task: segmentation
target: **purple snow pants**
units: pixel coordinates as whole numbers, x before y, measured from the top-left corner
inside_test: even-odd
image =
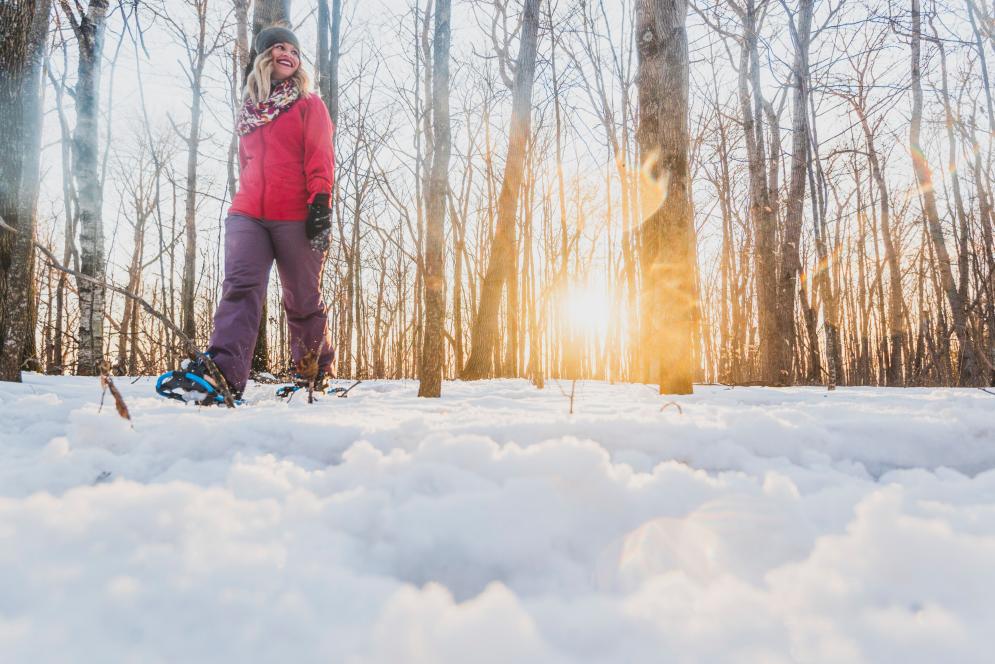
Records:
[[[317,353],[320,367],[330,375],[335,354],[328,328],[327,310],[320,291],[324,253],[313,250],[306,236],[304,222],[270,221],[258,220],[239,213],[230,213],[225,224],[225,275],[221,300],[214,316],[214,328],[208,351],[234,390],[242,391],[247,383],[272,264],[275,259],[281,282],[289,330],[292,359],[297,363],[310,351]]]

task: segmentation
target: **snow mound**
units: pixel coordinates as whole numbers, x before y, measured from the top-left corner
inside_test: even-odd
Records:
[[[646,386],[579,383],[574,416],[556,385],[542,392],[519,380],[445,384],[442,400],[418,400],[411,382],[365,382],[346,399],[276,401],[269,386],[250,386],[246,409],[204,409],[155,398],[149,379],[118,380],[135,420],[119,420],[109,403],[101,412],[95,379],[30,376],[24,385],[0,384],[0,662],[337,662],[358,663],[573,662],[988,662],[995,617],[995,399],[977,390],[699,388],[695,396],[662,399]]]

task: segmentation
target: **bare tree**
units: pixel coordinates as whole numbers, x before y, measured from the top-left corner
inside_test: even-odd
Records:
[[[499,307],[503,289],[510,278],[515,249],[514,237],[519,195],[524,169],[527,142],[531,131],[531,115],[537,45],[540,0],[525,0],[519,51],[514,73],[512,118],[507,159],[498,206],[497,219],[486,273],[482,284],[479,305],[473,325],[471,354],[460,376],[465,380],[479,380],[491,374],[497,344]]]
[[[923,102],[921,60],[922,34],[920,0],[912,0],[911,7],[912,26],[911,43],[912,114],[910,124],[910,142],[914,172],[918,183],[929,238],[939,276],[940,285],[945,296],[953,318],[953,329],[958,341],[959,354],[958,371],[960,385],[969,385],[973,382],[975,368],[972,342],[968,335],[968,324],[964,300],[953,278],[950,255],[946,245],[938,211],[932,173],[921,139],[921,131]]]
[[[119,159],[118,178],[121,184],[119,194],[130,208],[130,212],[127,216],[133,235],[132,251],[127,270],[127,292],[141,296],[145,287],[143,276],[148,264],[144,262],[145,241],[150,219],[154,217],[156,209],[156,182],[162,175],[166,162],[173,156],[167,153],[172,149],[166,139],[150,145],[146,132],[138,139],[138,153],[132,158]],[[117,357],[114,368],[122,375],[136,375],[139,370],[139,358],[149,356],[141,343],[141,308],[136,300],[126,297],[119,327]]]

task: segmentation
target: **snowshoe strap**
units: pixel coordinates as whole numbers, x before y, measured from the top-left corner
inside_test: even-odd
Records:
[[[156,392],[164,397],[185,402],[192,401],[205,405],[210,405],[224,403],[224,396],[204,378],[194,373],[183,371],[171,371],[160,375],[156,385]]]

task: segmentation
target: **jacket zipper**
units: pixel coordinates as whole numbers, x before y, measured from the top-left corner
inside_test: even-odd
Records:
[[[266,216],[264,207],[265,203],[266,169],[265,170],[266,148],[265,133],[269,126],[264,126],[260,128],[261,155],[260,164],[260,182],[259,207],[261,219],[266,220]]]

